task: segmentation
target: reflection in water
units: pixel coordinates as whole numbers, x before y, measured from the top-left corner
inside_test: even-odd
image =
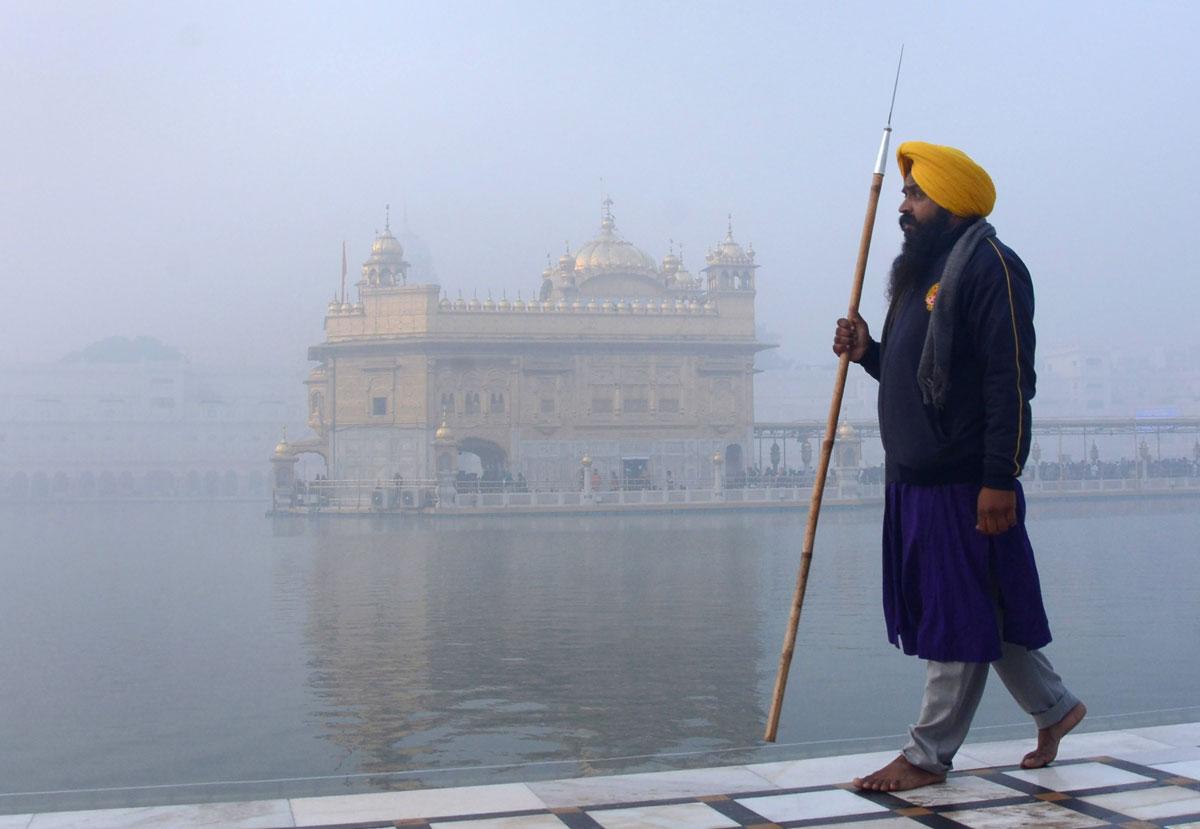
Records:
[[[560,760],[582,760],[746,745],[760,728],[764,700],[745,689],[756,682],[760,651],[757,574],[745,561],[757,547],[752,537],[763,517],[689,516],[683,522],[652,517],[536,518],[509,521],[376,523],[367,530],[336,519],[306,540],[315,556],[307,592],[310,684],[327,706],[320,713],[323,730],[352,756],[357,769],[369,771]]]

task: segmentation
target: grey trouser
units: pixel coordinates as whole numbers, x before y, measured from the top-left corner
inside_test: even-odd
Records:
[[[918,722],[910,728],[910,738],[902,753],[912,764],[938,774],[944,774],[951,769],[953,758],[965,738],[985,687],[989,669],[993,667],[1018,705],[1032,717],[1038,729],[1049,727],[1059,721],[1080,701],[1064,687],[1060,677],[1040,650],[1029,650],[1018,645],[1003,643],[1001,659],[991,663],[928,661],[926,685]]]

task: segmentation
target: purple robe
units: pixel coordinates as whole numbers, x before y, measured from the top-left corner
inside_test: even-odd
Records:
[[[1016,483],[1018,524],[998,536],[987,536],[975,529],[979,484],[922,485],[894,482],[887,485],[883,533],[883,603],[889,641],[909,654],[936,661],[991,662],[1001,657],[1001,640],[1036,650],[1051,641],[1033,552],[1024,526],[1025,502],[1020,483]]]

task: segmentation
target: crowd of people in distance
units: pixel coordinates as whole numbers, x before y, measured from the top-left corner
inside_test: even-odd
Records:
[[[458,493],[490,493],[513,492],[529,492],[529,486],[523,473],[518,472],[515,478],[508,469],[500,470],[486,469],[481,473],[469,473],[462,470],[458,471],[455,478],[455,488]]]
[[[1057,462],[1045,461],[1029,466],[1037,468],[1027,470],[1028,474],[1036,471],[1036,478],[1043,481],[1116,480],[1131,480],[1141,478],[1185,478],[1200,477],[1200,462],[1185,457],[1138,460],[1124,459],[1113,461],[1071,461]]]
[[[1132,480],[1151,478],[1200,478],[1200,458],[1175,457],[1171,458],[1121,459],[1110,461],[1046,461],[1030,463],[1023,478],[1041,481]],[[782,488],[804,488],[813,486],[816,468],[769,467],[764,469],[754,464],[739,474],[726,474],[723,485],[729,489]],[[505,469],[470,473],[460,470],[455,476],[455,486],[458,493],[528,493],[532,486],[521,471],[514,475]],[[669,469],[661,480],[654,480],[648,473],[622,478],[614,470],[606,477],[593,468],[590,472],[592,493],[603,492],[688,489],[688,484],[676,479]],[[377,483],[371,491],[372,506],[379,509],[395,509],[414,506],[425,490],[405,487],[404,479],[397,472],[391,480]],[[330,482],[325,474],[319,474],[312,481],[296,480],[292,495],[292,505],[324,506],[330,503],[336,482]],[[864,485],[881,485],[886,481],[883,463],[853,470],[853,482]],[[836,486],[839,481],[839,469],[828,469],[827,486]],[[584,489],[584,470],[580,469],[573,485],[576,492]],[[711,487],[711,481],[692,482],[695,488]],[[558,486],[540,485],[534,488],[552,490]]]
[[[816,472],[815,467],[799,469],[781,467],[762,469],[757,466],[752,466],[739,475],[727,475],[725,479],[725,487],[730,489],[775,488],[797,488],[812,487]],[[884,468],[882,464],[866,466],[853,471],[853,481],[862,484],[882,484],[884,480]],[[839,470],[830,466],[827,473],[826,482],[827,486],[835,486],[839,481]]]

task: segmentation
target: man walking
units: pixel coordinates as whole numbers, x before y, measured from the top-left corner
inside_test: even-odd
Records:
[[[879,423],[886,456],[886,497],[883,536],[883,603],[889,641],[927,661],[927,680],[919,717],[900,756],[880,770],[853,782],[860,790],[901,791],[944,780],[981,699],[990,665],[1038,729],[1037,747],[1020,761],[1023,768],[1039,768],[1054,760],[1061,738],[1082,720],[1087,710],[1065,687],[1040,649],[1051,640],[1032,549],[1024,525],[1025,503],[1018,479],[1030,446],[1030,401],[1034,393],[1033,291],[1029,273],[1017,254],[1000,242],[986,218],[995,203],[995,189],[988,173],[958,149],[909,141],[898,148],[904,198],[899,208],[904,244],[891,269],[888,311],[879,343],[873,340],[862,318],[838,320],[833,352],[846,353],[879,382]]]

